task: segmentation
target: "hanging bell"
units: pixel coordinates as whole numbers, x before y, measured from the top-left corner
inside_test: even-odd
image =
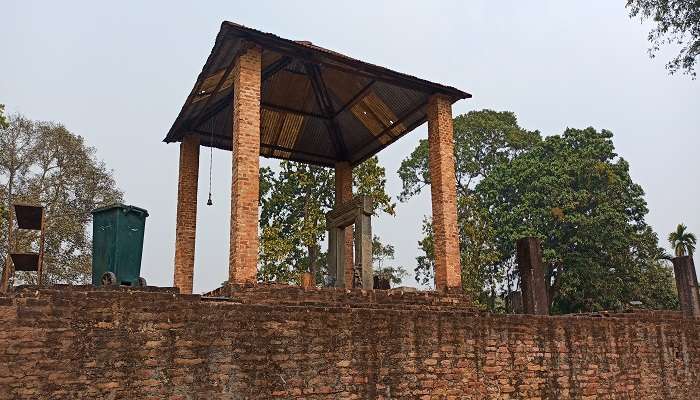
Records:
[[[214,204],[213,203],[211,196],[211,193],[209,193],[209,196],[206,204],[208,205],[206,206],[210,206]]]

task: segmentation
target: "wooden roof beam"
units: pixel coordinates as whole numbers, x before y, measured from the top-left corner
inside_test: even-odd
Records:
[[[322,77],[318,66],[310,63],[305,63],[305,68],[310,79],[317,103],[327,119],[326,125],[331,135],[332,142],[335,148],[337,160],[348,160],[348,152],[337,123],[334,118],[334,112],[328,90]]]
[[[264,82],[281,70],[283,69],[292,62],[292,58],[288,56],[281,56],[279,59],[272,63],[270,65],[263,69],[261,78],[262,82]]]
[[[307,117],[315,118],[325,120],[330,120],[327,116],[311,112],[300,110],[295,109],[280,105],[265,102],[261,102],[261,108],[270,110],[295,114]]]
[[[235,54],[223,74],[216,86],[212,92],[208,97],[202,109],[204,111],[206,111],[211,102],[213,98],[219,91],[230,74],[235,66],[237,60],[240,55],[247,51],[250,46],[246,45]],[[204,115],[200,113],[200,117],[197,118],[192,126],[197,128],[204,120]]]
[[[351,108],[365,97],[369,92],[376,81],[373,79],[366,85],[338,110],[335,113],[333,117],[335,118],[344,111]]]

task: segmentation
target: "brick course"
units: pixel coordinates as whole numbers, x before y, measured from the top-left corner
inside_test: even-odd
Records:
[[[180,145],[178,191],[174,269],[174,286],[179,288],[182,293],[192,293],[195,252],[196,221],[197,215],[197,197],[200,147],[198,136],[186,136]]]
[[[461,287],[461,278],[460,257],[457,220],[455,168],[451,103],[447,98],[434,94],[430,99],[427,107],[428,123],[429,161],[433,222],[435,263],[435,280],[436,288],[443,291],[448,289]]]
[[[231,211],[229,263],[229,282],[252,282],[256,280],[258,249],[258,213],[260,134],[261,48],[253,47],[238,56],[233,72],[233,129]]]
[[[254,287],[236,292],[242,297],[231,300],[209,299],[194,295],[177,295],[166,290],[152,291],[65,287],[48,289],[24,288],[0,300],[0,399],[270,399],[695,399],[700,385],[700,321],[681,318],[678,312],[582,315],[562,317],[497,315],[481,314],[439,295],[419,293],[393,295],[354,290],[308,291],[287,288],[275,295],[272,288],[260,288],[285,303],[256,304]]]

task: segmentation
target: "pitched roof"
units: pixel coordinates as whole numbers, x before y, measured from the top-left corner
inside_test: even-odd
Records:
[[[252,44],[262,47],[261,126],[261,155],[332,167],[336,161],[349,161],[355,165],[368,158],[424,122],[426,118],[426,107],[429,97],[435,93],[445,96],[454,102],[472,95],[455,88],[435,83],[358,60],[304,41],[293,41],[226,21],[222,24],[211,53],[181,111],[166,137],[164,142],[176,142],[191,134],[199,135],[201,145],[231,150],[233,65],[236,55]]]

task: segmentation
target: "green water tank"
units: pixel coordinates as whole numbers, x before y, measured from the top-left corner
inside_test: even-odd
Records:
[[[145,225],[145,220],[149,213],[144,209],[130,205],[118,204],[92,210],[93,220],[92,273],[92,284],[96,286],[107,285],[145,286],[146,282],[140,275]]]

